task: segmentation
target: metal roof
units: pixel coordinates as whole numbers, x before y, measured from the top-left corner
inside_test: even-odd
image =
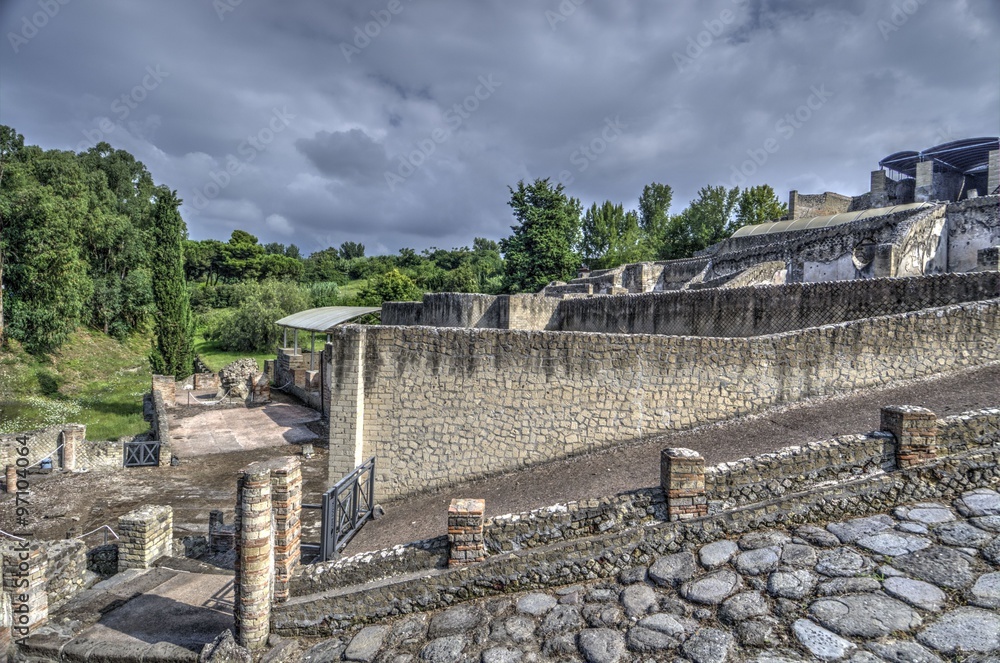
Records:
[[[331,331],[333,327],[366,314],[380,311],[382,307],[359,307],[336,306],[310,309],[293,314],[276,321],[275,325],[291,328],[324,333]]]
[[[981,137],[953,141],[932,147],[921,152],[905,151],[895,153],[879,161],[880,167],[887,168],[910,177],[915,177],[917,162],[932,160],[943,169],[967,174],[978,173],[988,169],[989,152],[1000,149],[1000,140],[996,137]]]
[[[733,238],[804,230],[836,226],[875,217],[888,215],[893,213],[924,208],[934,206],[929,203],[911,203],[908,204],[843,213],[832,215],[766,223],[742,227],[733,234]]]

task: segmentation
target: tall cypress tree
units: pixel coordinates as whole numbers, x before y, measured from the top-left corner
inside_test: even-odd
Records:
[[[192,373],[193,359],[193,322],[183,268],[182,244],[186,234],[186,228],[178,210],[181,203],[175,192],[163,186],[156,190],[156,201],[153,213],[153,248],[152,253],[153,293],[156,310],[154,316],[155,341],[150,357],[153,374],[172,375],[179,379],[186,377]]]

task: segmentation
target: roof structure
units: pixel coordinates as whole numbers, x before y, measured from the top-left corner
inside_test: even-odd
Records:
[[[930,160],[940,169],[967,174],[972,174],[986,171],[988,167],[989,152],[1000,149],[1000,140],[996,137],[981,137],[953,141],[932,147],[921,152],[903,151],[887,156],[879,162],[879,166],[915,178],[917,163]]]
[[[831,215],[772,222],[742,227],[733,234],[733,238],[831,227],[880,216],[911,210],[915,210],[927,207],[934,207],[929,203],[912,203],[890,207],[877,208]]]
[[[293,314],[276,321],[276,325],[289,328],[322,333],[328,333],[336,326],[364,315],[380,311],[382,307],[359,307],[336,306],[310,309]]]

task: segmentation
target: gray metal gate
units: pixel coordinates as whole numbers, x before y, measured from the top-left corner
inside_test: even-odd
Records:
[[[158,466],[159,462],[160,442],[156,440],[151,441],[146,441],[126,442],[124,445],[124,468],[133,467]]]
[[[320,560],[325,561],[332,560],[369,519],[373,518],[374,507],[375,459],[373,456],[342,479],[322,497],[322,523],[320,553]]]

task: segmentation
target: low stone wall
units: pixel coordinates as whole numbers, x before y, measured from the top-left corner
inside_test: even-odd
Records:
[[[947,305],[1000,297],[1000,271],[969,274],[951,274],[917,277],[781,285],[588,298],[562,301],[559,308],[559,327],[560,331],[726,337],[750,337],[796,330]]]
[[[67,539],[63,540],[44,542],[43,546],[45,550],[48,604],[50,612],[55,611],[87,586],[88,578],[88,555],[86,543],[79,539]]]
[[[900,471],[864,476],[697,519],[649,525],[545,547],[498,555],[470,567],[432,570],[413,578],[295,598],[272,611],[272,631],[282,635],[327,636],[350,626],[378,621],[390,616],[440,608],[473,598],[606,578],[639,565],[647,565],[658,556],[759,529],[870,515],[907,502],[951,499],[972,488],[1000,486],[1000,449],[992,446],[944,458]]]
[[[18,433],[0,435],[0,466],[17,465],[17,460],[22,457],[17,452],[22,446],[17,438],[24,437],[29,438],[26,445],[29,451],[27,457],[29,466],[36,466],[39,462],[48,457],[52,458],[54,468],[59,468],[61,464],[61,452],[59,448],[62,443],[62,433],[66,426],[62,424],[54,426]]]
[[[387,302],[382,306],[381,323],[386,326],[427,326],[449,328],[531,329],[554,329],[558,320],[556,313],[561,300],[543,295],[506,295],[498,296],[479,294],[449,293],[429,293],[424,295],[422,302]]]
[[[27,447],[29,452],[26,458],[29,466],[37,468],[42,459],[51,458],[53,462],[53,469],[62,469],[70,471],[110,469],[122,467],[124,440],[110,441],[86,440],[86,427],[79,424],[62,424],[42,429],[0,436],[0,467],[11,465],[16,466],[19,457],[18,450],[22,446],[16,439],[24,436],[28,437]]]
[[[169,421],[167,411],[167,402],[164,392],[158,389],[154,387],[152,393],[153,411],[151,424],[152,428],[153,438],[160,441],[160,447],[159,462],[160,466],[169,465],[171,458]],[[175,403],[171,397],[170,404]]]
[[[525,467],[779,405],[1000,361],[1000,299],[749,338],[714,338],[398,327],[341,326],[331,336],[330,471],[335,477],[347,473],[364,458],[378,455],[376,490],[386,500],[441,486]]]

